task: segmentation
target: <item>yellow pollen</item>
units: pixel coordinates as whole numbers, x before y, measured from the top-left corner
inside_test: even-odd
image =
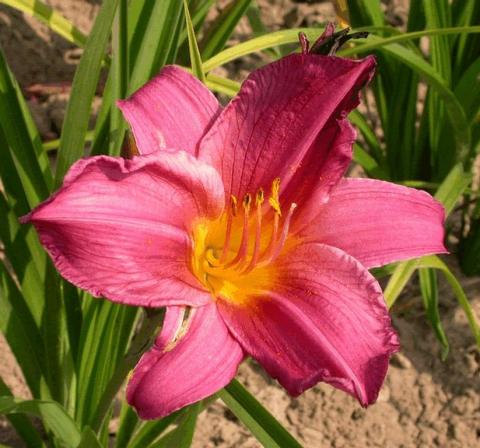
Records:
[[[269,202],[275,213],[270,212],[262,206],[265,200],[264,190],[260,188],[255,195],[255,208],[251,214],[252,196],[249,192],[243,197],[242,204],[244,211],[238,217],[237,198],[231,194],[230,208],[228,206],[222,216],[215,220],[202,219],[195,223],[193,231],[192,271],[205,288],[211,293],[214,300],[225,300],[236,305],[248,305],[254,298],[263,294],[262,292],[271,289],[279,274],[274,262],[277,257],[298,243],[298,238],[291,235],[289,229],[292,214],[296,204],[291,205],[285,217],[281,218],[279,194],[280,188],[280,179],[276,178],[272,184],[272,193]]]
[[[281,216],[281,209],[279,200],[280,182],[280,178],[276,177],[278,178],[275,178],[272,184],[271,191],[271,196],[269,199],[269,203],[276,213]]]
[[[237,202],[238,204],[237,198],[233,195],[230,196],[231,201],[231,205],[232,211],[233,216],[237,216]]]

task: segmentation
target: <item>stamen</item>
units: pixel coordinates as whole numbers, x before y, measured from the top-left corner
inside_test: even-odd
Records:
[[[283,247],[288,236],[289,229],[291,218],[295,209],[298,205],[296,203],[292,203],[289,210],[284,222],[281,234],[278,240],[272,248],[270,256],[266,257],[262,264],[266,264],[270,263],[276,259],[279,255]]]
[[[280,178],[276,177],[272,183],[271,196],[269,199],[269,203],[276,213],[281,216],[281,209],[279,200],[280,182]]]
[[[225,240],[221,256],[219,262],[223,264],[225,262],[230,246],[232,225],[233,217],[237,216],[237,198],[233,195],[230,196],[231,204],[231,213],[228,213]]]
[[[256,231],[254,247],[253,254],[250,263],[244,271],[246,273],[250,272],[256,265],[258,261],[260,254],[261,237],[262,217],[262,205],[264,201],[264,192],[262,188],[257,192],[256,199]]]
[[[242,238],[238,252],[234,259],[232,260],[223,267],[227,268],[232,267],[240,261],[244,259],[247,253],[248,247],[248,243],[249,231],[248,229],[250,209],[252,200],[251,196],[248,192],[243,199],[244,217],[243,229]]]

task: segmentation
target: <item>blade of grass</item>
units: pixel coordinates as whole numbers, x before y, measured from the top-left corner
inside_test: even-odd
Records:
[[[176,30],[182,21],[183,3],[177,0],[165,0],[161,2],[155,2],[151,11],[147,18],[147,24],[143,23],[138,32],[144,31],[139,44],[135,47],[132,42],[130,48],[131,48],[130,59],[133,67],[128,90],[128,94],[130,95],[144,84],[164,65],[168,62],[174,62],[168,59],[172,47],[176,47]]]
[[[300,448],[302,447],[287,430],[257,401],[255,397],[248,392],[235,378],[228,386],[218,392],[218,395],[227,406],[247,427],[262,445],[270,447],[285,448],[293,447]]]
[[[135,431],[140,423],[139,419],[136,413],[130,405],[124,400],[121,407],[119,421],[119,425],[118,430],[116,436],[115,444],[115,448],[127,448],[130,442]]]
[[[126,98],[129,81],[129,58],[128,35],[128,23],[127,0],[120,0],[120,2],[114,22],[112,44],[113,50],[112,67],[114,69],[110,72],[112,77],[113,101]],[[120,130],[126,127],[120,110],[116,107],[112,107],[110,114],[110,124],[111,134],[109,142],[109,154],[116,154],[123,142],[118,139],[123,139],[123,132]]]
[[[191,446],[196,425],[198,415],[202,408],[202,403],[200,402],[190,406],[183,416],[179,419],[178,426],[164,436],[159,440],[151,445],[150,448],[187,448]]]
[[[102,62],[107,46],[111,27],[119,0],[105,0],[98,14],[89,37],[83,54],[74,77],[70,99],[67,108],[61,135],[61,144],[57,156],[57,164],[55,181],[57,188],[61,183],[66,172],[70,166],[84,154],[85,137],[87,130],[92,102],[100,74]]]
[[[221,12],[209,26],[205,32],[199,46],[201,49],[201,55],[202,59],[208,59],[223,49],[225,45],[238,23],[249,7],[251,3],[251,0],[231,0],[228,4],[223,7]]]
[[[441,184],[435,195],[436,199],[440,201],[443,205],[447,216],[451,212],[462,195],[470,184],[472,179],[472,175],[464,170],[461,164],[457,164],[452,169],[448,175]]]
[[[81,440],[77,448],[102,448],[106,445],[102,445],[98,439],[95,433],[87,426],[83,431],[81,436]]]
[[[0,262],[0,329],[5,336],[14,355],[21,368],[28,386],[34,397],[50,398],[50,392],[46,380],[45,373],[47,370],[45,360],[45,350],[40,332],[21,293],[2,262]]]
[[[204,72],[206,73],[217,67],[243,56],[280,45],[290,44],[298,42],[298,32],[304,32],[311,41],[317,39],[323,31],[322,29],[306,28],[297,28],[295,29],[285,30],[273,32],[247,41],[224,50],[204,62],[203,67]],[[370,35],[367,40],[357,39],[355,47],[340,50],[338,54],[345,57],[373,51],[393,43],[404,43],[424,36],[466,33],[480,33],[480,26],[468,26],[466,27],[456,27],[421,31],[409,33],[405,33],[386,38]],[[361,30],[368,30],[370,27],[362,27]]]
[[[128,448],[143,448],[149,446],[172,424],[187,411],[187,407],[181,410],[173,413],[159,420],[155,421],[145,422],[136,433]]]
[[[450,285],[455,295],[467,318],[468,323],[473,334],[477,345],[480,349],[480,327],[478,323],[478,319],[460,283],[444,262],[436,256],[422,257],[419,267],[424,268],[430,268],[440,270]]]
[[[22,439],[29,448],[40,448],[45,446],[38,432],[28,417],[20,414],[10,414],[6,416],[10,422],[15,429],[17,433]],[[12,393],[1,377],[0,378],[0,396],[6,396],[13,397]]]
[[[87,38],[81,31],[54,9],[43,2],[38,0],[0,0],[0,2],[32,16],[38,19],[47,25],[50,29],[70,42],[80,47],[85,46]]]
[[[33,207],[48,196],[51,183],[51,174],[48,159],[41,145],[38,133],[32,124],[33,120],[28,112],[19,87],[8,67],[2,51],[0,50],[0,125],[12,155],[18,175],[21,181],[29,206]],[[8,147],[0,147],[0,154],[9,150]]]
[[[190,59],[192,71],[194,75],[202,82],[205,83],[205,75],[202,69],[202,61],[200,53],[195,35],[195,31],[191,20],[190,15],[188,8],[188,4],[187,0],[183,0],[184,10],[188,39]]]
[[[375,159],[370,156],[358,143],[354,143],[353,148],[353,160],[361,166],[369,176],[374,177],[378,179],[389,179],[388,175],[378,164]]]
[[[58,403],[52,401],[30,400],[20,400],[12,397],[4,396],[0,398],[0,414],[23,413],[34,415],[41,418],[46,427],[51,431],[65,447],[77,448],[81,440],[81,435],[78,429],[72,419]]]
[[[240,84],[238,82],[225,78],[220,77],[210,73],[206,76],[206,80],[205,82],[208,88],[212,90],[226,95],[230,97],[235,96],[238,92],[240,88]]]
[[[419,271],[420,289],[422,295],[427,318],[433,329],[438,341],[442,348],[441,355],[442,361],[447,358],[449,350],[449,343],[441,322],[439,310],[439,300],[437,279],[437,275],[435,270],[425,268],[421,268]]]

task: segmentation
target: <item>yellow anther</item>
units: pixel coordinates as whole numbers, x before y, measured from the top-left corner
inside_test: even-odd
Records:
[[[269,199],[269,203],[276,213],[280,216],[281,216],[281,209],[279,200],[280,182],[280,178],[276,177],[272,183],[271,193],[271,197]]]
[[[248,212],[250,209],[251,204],[252,200],[252,197],[250,193],[247,193],[244,197],[243,201],[243,205],[244,209]]]
[[[237,202],[238,204],[237,198],[233,195],[230,196],[232,212],[233,216],[237,216]]]
[[[257,206],[262,204],[264,201],[264,192],[262,188],[261,188],[257,191],[256,198],[256,204]]]

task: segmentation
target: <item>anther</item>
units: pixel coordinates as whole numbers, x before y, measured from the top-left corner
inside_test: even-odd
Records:
[[[272,183],[271,192],[271,196],[269,199],[269,203],[276,213],[281,216],[281,211],[279,199],[280,183],[280,178],[276,177]]]
[[[234,217],[237,216],[237,211],[238,213],[237,206],[237,198],[233,195],[230,196],[231,204],[232,213]]]

